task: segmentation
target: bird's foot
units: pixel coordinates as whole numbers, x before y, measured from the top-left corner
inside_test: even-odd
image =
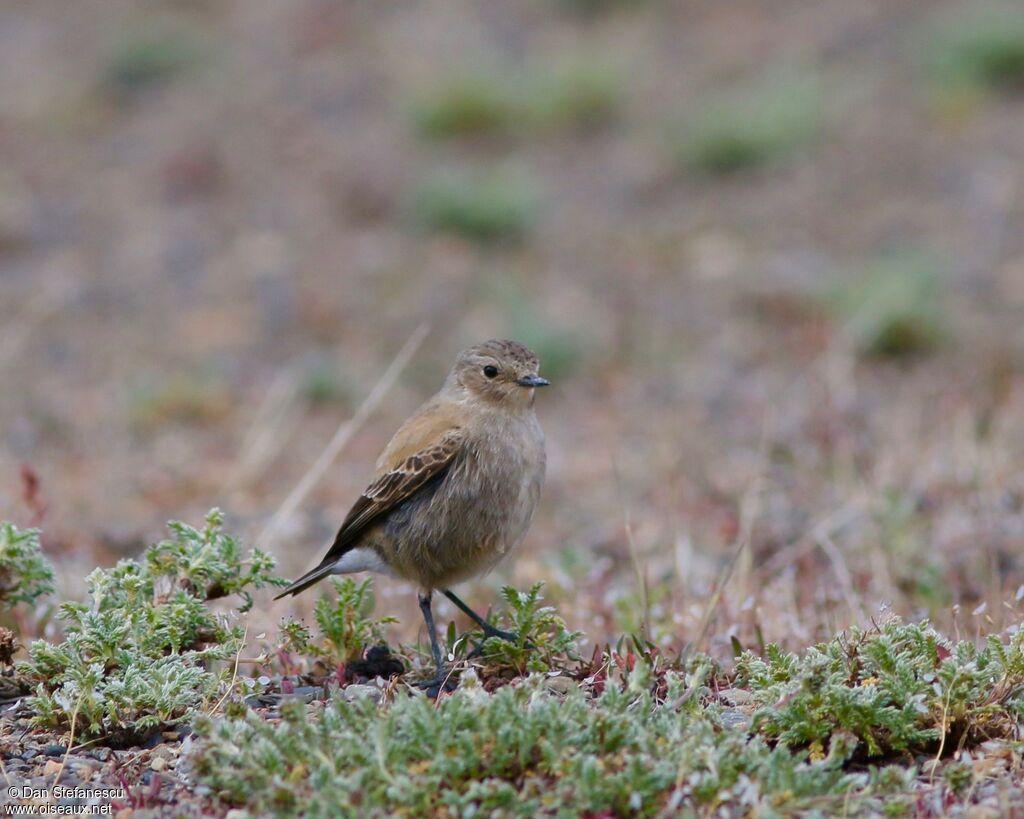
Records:
[[[451,671],[446,671],[442,668],[439,668],[435,676],[427,680],[419,681],[412,684],[416,687],[424,690],[427,696],[431,699],[437,699],[441,691],[450,692],[455,690],[457,686],[457,682],[451,678]]]
[[[493,638],[497,638],[508,642],[515,643],[519,641],[519,637],[516,633],[502,630],[487,624],[481,627],[484,635],[483,640],[474,644],[473,650],[467,655],[467,659],[472,659],[481,656],[483,652],[483,646],[487,639]],[[533,647],[529,643],[527,647]]]
[[[485,623],[482,627],[485,640],[493,637],[504,640],[508,642],[518,642],[519,637],[516,633],[502,630]]]

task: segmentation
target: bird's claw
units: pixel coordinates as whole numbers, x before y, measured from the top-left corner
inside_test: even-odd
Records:
[[[456,681],[451,678],[451,674],[440,670],[433,678],[412,683],[415,687],[424,690],[427,696],[431,699],[437,699],[441,691],[450,692],[455,690],[457,686]]]
[[[481,656],[483,652],[483,647],[487,640],[491,638],[497,638],[507,642],[516,643],[519,641],[519,636],[515,633],[501,630],[491,626],[482,629],[484,635],[482,640],[474,645],[473,650],[467,655],[467,659],[472,659]],[[533,648],[533,644],[528,642],[525,648]]]
[[[505,631],[489,625],[485,625],[482,630],[484,635],[485,640],[493,637],[504,640],[508,642],[518,642],[519,636],[512,632]]]

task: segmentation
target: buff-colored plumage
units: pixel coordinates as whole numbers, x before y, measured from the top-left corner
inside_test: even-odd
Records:
[[[384,572],[418,584],[429,627],[433,625],[429,611],[430,592],[440,589],[478,622],[482,620],[448,590],[449,586],[489,570],[523,539],[537,505],[545,470],[544,437],[533,409],[534,388],[548,383],[538,375],[538,358],[523,345],[510,341],[489,341],[460,353],[441,390],[417,410],[396,433],[379,458],[373,480],[349,513],[321,564],[286,589],[281,596],[299,592],[330,574],[368,570]]]

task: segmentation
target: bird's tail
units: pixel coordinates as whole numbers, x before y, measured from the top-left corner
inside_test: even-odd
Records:
[[[300,577],[276,596],[273,600],[278,600],[285,596],[297,594],[316,583],[331,573],[334,566],[335,561],[323,563]]]

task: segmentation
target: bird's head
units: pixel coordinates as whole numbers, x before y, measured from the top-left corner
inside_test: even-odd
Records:
[[[518,342],[507,340],[491,340],[475,346],[460,353],[446,383],[447,388],[461,391],[468,397],[511,408],[531,406],[535,388],[546,386],[551,383],[539,375],[539,360],[533,352]]]

